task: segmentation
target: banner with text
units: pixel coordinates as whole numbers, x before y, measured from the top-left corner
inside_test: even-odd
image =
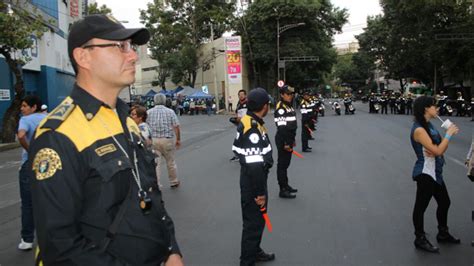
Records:
[[[237,84],[242,82],[241,61],[241,40],[240,36],[235,36],[233,37],[228,37],[225,39],[227,70],[228,80],[229,84]]]

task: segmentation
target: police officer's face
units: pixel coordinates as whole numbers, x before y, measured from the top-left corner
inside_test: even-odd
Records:
[[[293,98],[294,94],[292,93],[282,93],[281,95],[282,99],[286,102],[291,102]]]
[[[122,88],[133,83],[135,80],[135,64],[138,59],[137,53],[130,44],[130,40],[118,41],[113,41],[94,38],[87,45],[116,44],[116,46],[102,47],[94,47],[91,49],[87,49],[90,55],[89,68],[92,76],[102,83],[106,85]]]

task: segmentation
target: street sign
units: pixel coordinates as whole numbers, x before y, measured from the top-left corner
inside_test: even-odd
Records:
[[[278,68],[285,68],[285,61],[280,60],[278,63]]]
[[[283,80],[279,80],[277,83],[278,87],[283,87],[285,84]]]

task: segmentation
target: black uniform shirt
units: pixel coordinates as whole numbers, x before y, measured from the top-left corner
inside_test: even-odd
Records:
[[[302,117],[302,122],[305,123],[306,123],[312,119],[313,108],[313,104],[311,104],[309,100],[302,99],[300,105],[300,110]]]
[[[175,239],[173,222],[166,212],[161,197],[161,192],[157,189],[154,156],[146,149],[137,126],[128,116],[128,106],[119,99],[115,111],[76,85],[70,95],[42,121],[37,130],[29,153],[33,171],[32,180],[33,207],[40,252],[39,259],[47,265],[122,265],[126,263],[136,265],[157,265],[173,253],[180,253]],[[133,180],[132,169],[134,165],[121,148],[133,159],[133,149],[136,153],[138,169],[142,187],[153,200],[151,212],[145,216],[139,207],[137,183]],[[115,236],[105,252],[100,252],[100,244],[122,203],[128,206]]]
[[[242,118],[247,112],[247,100],[245,99],[244,101],[240,101],[238,102],[236,107],[236,111],[235,111],[238,117]]]
[[[274,120],[276,124],[277,128],[277,137],[281,138],[285,146],[286,145],[293,145],[295,141],[296,131],[297,128],[296,113],[294,109],[290,104],[283,101],[279,101],[276,106],[274,114]]]
[[[248,112],[241,120],[237,128],[237,134],[232,147],[233,152],[239,157],[242,168],[240,183],[242,193],[250,193],[254,197],[266,195],[267,189],[267,182],[268,170],[273,166],[272,149],[263,120],[251,112]]]

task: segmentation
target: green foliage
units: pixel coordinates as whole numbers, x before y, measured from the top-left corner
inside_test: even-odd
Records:
[[[382,69],[386,71],[391,78],[400,79],[415,77],[428,84],[433,82],[435,65],[438,70],[438,77],[444,78],[467,79],[469,70],[474,66],[474,46],[472,41],[446,41],[436,40],[436,35],[442,33],[473,33],[474,19],[470,11],[471,2],[467,0],[453,1],[424,1],[402,0],[381,0],[384,15],[368,18],[366,31],[357,37],[361,46],[361,50],[377,59]]]
[[[198,62],[198,50],[202,43],[209,41],[211,36],[211,29],[209,25],[212,23],[214,27],[214,35],[217,37],[221,36],[224,31],[228,30],[233,14],[235,8],[234,3],[226,3],[226,1],[216,0],[187,0],[189,1],[176,0],[166,1],[168,5],[164,5],[162,0],[155,0],[151,3],[149,3],[146,10],[141,10],[141,20],[150,31],[151,35],[150,45],[151,57],[159,62],[163,71],[159,74],[161,78],[166,78],[169,74],[174,83],[183,83],[194,87],[197,69],[201,67]]]
[[[112,10],[109,8],[104,4],[103,5],[99,7],[97,3],[93,3],[88,5],[88,13],[89,15],[96,14],[112,15]]]
[[[234,23],[234,27],[243,38],[244,47],[243,51],[248,63],[253,66],[253,77],[257,86],[275,87],[277,68],[277,19],[282,27],[290,24],[305,23],[305,25],[293,28],[280,34],[280,57],[306,56],[317,56],[319,60],[314,62],[286,62],[286,83],[299,87],[314,87],[322,79],[324,74],[330,72],[336,60],[336,55],[331,43],[333,34],[340,31],[348,16],[346,11],[333,7],[329,0],[285,1],[279,0],[269,0],[265,1],[255,1]]]
[[[11,1],[9,6],[4,1],[0,1],[0,53],[4,58],[15,78],[15,96],[11,104],[6,111],[3,118],[2,142],[13,142],[19,119],[21,101],[25,94],[24,85],[21,68],[32,59],[25,53],[21,51],[32,48],[33,44],[32,36],[36,36],[37,39],[40,39],[45,31],[47,31],[46,23],[34,10],[30,13],[22,9],[21,1]]]

